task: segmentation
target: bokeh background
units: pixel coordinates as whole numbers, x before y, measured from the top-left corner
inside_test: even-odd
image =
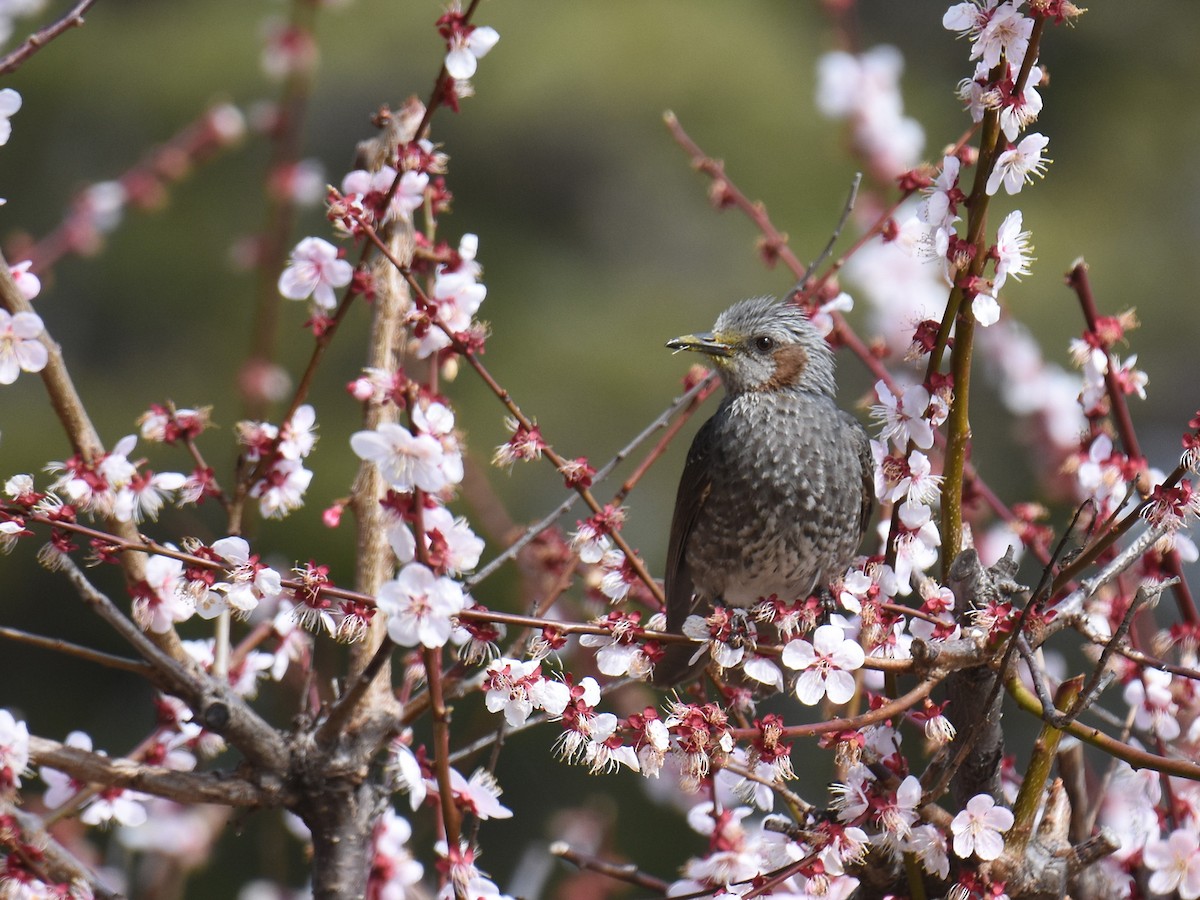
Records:
[[[827,239],[855,169],[843,128],[816,113],[815,62],[846,39],[817,2],[677,0],[551,3],[487,0],[476,18],[503,36],[474,79],[477,91],[458,115],[439,111],[433,134],[450,155],[454,213],[442,221],[445,237],[477,232],[489,295],[481,314],[493,327],[485,361],[560,451],[601,463],[676,396],[687,363],[662,348],[669,336],[704,327],[735,298],[788,290],[789,275],[760,264],[751,223],[708,205],[706,180],[693,172],[661,122],[668,108],[750,196],[763,199],[801,258],[813,258]],[[1135,405],[1134,417],[1153,464],[1171,468],[1186,421],[1200,405],[1200,306],[1196,301],[1200,232],[1200,8],[1188,0],[1152,4],[1097,3],[1076,28],[1051,30],[1041,56],[1051,76],[1038,129],[1051,137],[1049,177],[998,208],[1020,207],[1037,249],[1033,275],[1005,290],[1007,308],[1030,326],[1049,358],[1067,366],[1066,341],[1083,329],[1077,305],[1060,277],[1078,255],[1088,258],[1102,312],[1136,306],[1143,325],[1129,342],[1149,376],[1149,401]],[[255,278],[234,264],[234,245],[263,225],[266,143],[252,132],[170,190],[161,209],[131,212],[93,258],[68,257],[46,273],[37,308],[58,341],[105,440],[127,435],[148,403],[211,404],[221,429],[206,435],[205,449],[228,477],[231,427],[240,415],[235,376],[248,343]],[[279,94],[260,66],[264,20],[287,14],[284,3],[100,1],[86,22],[1,82],[25,98],[8,145],[0,149],[0,238],[8,253],[54,228],[77,190],[117,176],[216,100],[248,110]],[[338,184],[377,107],[428,94],[444,50],[433,27],[438,3],[357,0],[318,13],[319,60],[302,155],[322,163],[327,181]],[[621,815],[610,849],[667,878],[681,853],[658,848],[687,838],[673,813],[639,800],[640,790],[548,763],[546,734],[510,745],[498,772],[518,823],[485,826],[485,866],[505,885],[531,843]],[[112,752],[127,750],[152,724],[141,685],[71,660],[0,644],[0,706],[21,711],[36,732],[58,739],[79,726]],[[905,53],[905,111],[923,124],[930,160],[967,127],[952,89],[969,71],[966,43],[940,28],[945,3],[863,0],[849,21],[857,50],[888,42]],[[347,579],[352,541],[349,528],[331,536],[320,524],[319,510],[346,491],[356,462],[344,448],[360,412],[342,388],[359,370],[366,315],[359,311],[336,343],[312,397],[322,426],[309,507],[286,522],[259,529],[260,546],[291,561],[317,557]],[[17,627],[116,649],[61,583],[39,572],[27,546],[0,562],[0,620]],[[255,873],[302,882],[299,847],[262,814],[237,821],[224,841],[221,871],[196,875],[187,896],[228,896]],[[71,453],[34,376],[0,392],[0,475],[31,471]],[[977,395],[975,460],[1004,497],[1026,500],[1037,489],[1011,423],[985,385]],[[685,437],[631,497],[627,537],[659,571]],[[471,448],[482,463],[506,436],[500,405],[466,372],[449,388]],[[561,480],[547,467],[529,465],[491,479],[515,521],[533,521],[562,499]],[[298,374],[311,345],[301,304],[285,305],[279,362]],[[203,512],[146,527],[153,534],[221,537],[219,520]],[[855,359],[842,363],[842,402],[853,406],[872,382]],[[488,605],[517,610],[511,582],[500,577],[477,592]],[[303,214],[293,237],[328,233],[319,208]],[[154,469],[185,468],[186,461],[153,447]]]

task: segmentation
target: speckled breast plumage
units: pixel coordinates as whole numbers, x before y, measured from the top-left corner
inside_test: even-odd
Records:
[[[698,435],[692,451],[707,454],[710,489],[684,551],[698,601],[720,601],[732,606],[748,606],[773,593],[786,600],[807,596],[818,586],[843,573],[861,542],[864,482],[862,458],[867,452],[867,436],[862,426],[825,395],[787,390],[772,392],[752,392],[728,398]]]

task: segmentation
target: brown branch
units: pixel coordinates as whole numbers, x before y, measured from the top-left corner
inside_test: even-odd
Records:
[[[183,772],[119,757],[113,758],[32,735],[29,739],[30,764],[44,766],[65,772],[77,781],[111,787],[136,790],[183,803],[211,803],[239,807],[276,807],[286,805],[290,798],[285,794],[282,784],[268,788],[237,776],[215,772]]]
[[[35,863],[40,876],[43,871],[47,876],[42,880],[66,883],[80,883],[88,885],[98,900],[121,900],[124,895],[102,883],[97,874],[51,835],[37,816],[21,810],[6,800],[0,799],[0,818],[11,818],[19,825],[21,843],[38,848],[38,860],[27,859],[19,847],[15,850],[25,864]]]
[[[1200,782],[1200,764],[1192,760],[1165,757],[1147,752],[1119,741],[1101,732],[1097,729],[1077,722],[1071,722],[1063,730],[1102,750],[1111,756],[1126,762],[1134,769],[1148,769]],[[1021,684],[1018,678],[1012,677],[1005,682],[1009,694],[1021,708],[1040,718],[1044,718],[1044,708],[1035,695]]]
[[[6,75],[15,71],[36,53],[52,41],[72,28],[81,27],[84,23],[84,15],[96,0],[80,0],[66,15],[49,26],[31,34],[21,45],[0,59],[0,75]]]
[[[61,653],[114,669],[127,671],[153,681],[154,667],[147,663],[107,653],[78,645],[61,639],[44,637],[17,629],[0,626],[0,637],[30,646]]]

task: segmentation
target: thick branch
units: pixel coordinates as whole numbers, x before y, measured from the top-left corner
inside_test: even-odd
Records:
[[[209,803],[240,807],[274,807],[283,805],[286,801],[282,786],[270,789],[236,776],[214,772],[192,773],[149,765],[124,758],[112,758],[36,736],[29,736],[30,761],[34,765],[41,765],[65,772],[77,781],[105,786],[137,790],[182,803]]]

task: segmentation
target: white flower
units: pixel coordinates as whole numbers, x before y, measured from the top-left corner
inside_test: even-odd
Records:
[[[9,120],[20,108],[22,104],[22,98],[18,92],[10,88],[0,89],[0,147],[7,143],[11,135],[11,124]]]
[[[512,818],[513,812],[501,804],[498,799],[502,792],[494,776],[484,768],[475,769],[469,780],[465,778],[453,767],[450,771],[451,790],[480,820]]]
[[[40,293],[41,285],[40,279],[29,271],[32,264],[31,259],[10,266],[10,274],[19,291],[26,300],[33,300]]]
[[[1026,183],[1031,183],[1033,175],[1043,176],[1046,165],[1051,161],[1041,156],[1048,144],[1048,138],[1038,132],[1025,137],[1016,146],[1001,153],[997,159],[986,185],[986,194],[995,195],[1002,184],[1009,195],[1017,194]]]
[[[44,331],[43,322],[37,314],[25,311],[12,314],[0,308],[0,384],[13,384],[21,371],[33,373],[41,371],[48,363],[48,351],[38,338]]]
[[[957,814],[950,825],[954,836],[953,849],[958,857],[965,859],[974,854],[986,861],[997,859],[1005,849],[1001,834],[1013,826],[1014,818],[1012,812],[1006,808],[998,806],[990,795],[980,794],[971,798],[964,809]]]
[[[387,627],[389,635],[398,645],[412,647],[419,645],[431,648],[443,646],[449,639],[454,627],[453,618],[466,607],[466,599],[459,584],[450,578],[437,576],[427,567],[419,563],[410,563],[399,572],[395,579],[382,586],[377,597],[378,608],[387,615]]]
[[[781,659],[786,667],[802,671],[796,682],[796,695],[805,705],[815,705],[826,696],[835,704],[845,703],[853,697],[855,690],[855,680],[851,672],[862,667],[866,654],[857,642],[847,637],[841,627],[828,623],[817,628],[811,642],[800,639],[793,640],[784,647]]]
[[[879,380],[874,387],[880,403],[871,407],[871,418],[884,424],[880,435],[884,440],[891,439],[899,446],[904,447],[910,439],[920,449],[929,449],[933,444],[933,433],[931,423],[925,418],[930,402],[930,395],[922,385],[910,385],[904,389],[899,397],[893,394],[884,381]]]
[[[0,709],[0,795],[4,794],[8,788],[19,788],[21,784],[20,776],[27,768],[29,763],[28,732],[25,722],[17,719],[6,709]]]
[[[498,41],[500,36],[494,28],[483,26],[472,28],[467,34],[457,30],[450,39],[448,51],[445,58],[445,66],[449,75],[457,80],[468,79],[474,75],[477,69],[477,61],[488,53]]]
[[[334,245],[320,238],[310,236],[300,241],[292,251],[289,263],[279,277],[278,288],[281,295],[288,299],[303,300],[311,298],[322,310],[334,310],[337,305],[336,289],[349,284],[353,275],[353,266],[348,262],[338,258],[338,250]]]
[[[373,431],[360,431],[351,436],[350,442],[353,450],[361,459],[375,463],[391,489],[402,492],[409,492],[416,488],[427,491],[436,492],[451,483],[454,472],[447,472],[443,444],[430,434],[414,435],[398,423],[382,423]]]
[[[1200,897],[1200,837],[1194,827],[1175,829],[1166,840],[1153,840],[1147,843],[1143,857],[1145,864],[1152,872],[1148,886],[1153,894],[1168,895],[1177,889],[1182,900],[1195,900]]]
[[[1001,309],[995,296],[988,293],[978,293],[971,299],[971,312],[978,323],[983,327],[989,327],[998,321],[1001,313]]]
[[[167,632],[175,623],[187,620],[193,614],[193,608],[187,597],[181,590],[183,583],[183,563],[178,559],[153,554],[147,561],[145,567],[145,579],[149,592],[145,594],[139,593],[132,604],[132,613],[137,624],[145,630],[160,634]]]
[[[425,192],[430,180],[428,173],[409,170],[400,175],[400,183],[383,218],[384,222],[396,219],[409,222],[413,210],[420,208],[424,202]],[[376,172],[372,173],[365,170],[355,170],[345,176],[341,185],[342,193],[349,198],[355,195],[363,199],[375,194],[381,198],[387,195],[397,176],[397,170],[389,165],[384,165]]]
[[[1030,265],[1033,259],[1029,254],[1033,247],[1029,244],[1030,232],[1021,230],[1022,222],[1022,214],[1020,210],[1014,210],[1007,215],[998,229],[996,251],[998,257],[995,265],[994,290],[999,291],[1009,275],[1020,281],[1020,276],[1030,274]]]

